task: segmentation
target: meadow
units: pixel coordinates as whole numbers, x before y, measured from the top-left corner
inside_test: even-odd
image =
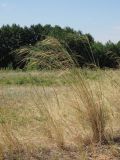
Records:
[[[55,160],[59,159],[72,160],[74,159],[79,160],[109,160],[111,159],[116,160],[120,159],[120,101],[119,95],[120,95],[120,70],[102,70],[96,69],[92,70],[86,69],[81,70],[79,69],[72,69],[74,70],[42,71],[29,71],[25,72],[19,71],[1,70],[0,73],[0,143],[0,153],[1,159],[18,159],[22,160],[26,159],[39,160],[39,159],[46,160]]]

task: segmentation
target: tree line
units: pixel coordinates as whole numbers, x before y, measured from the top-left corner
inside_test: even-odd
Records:
[[[103,44],[100,42],[96,42],[92,36],[91,34],[84,34],[80,31],[77,31],[69,27],[61,28],[60,26],[56,25],[57,26],[46,25],[42,26],[41,24],[35,25],[31,25],[30,27],[24,26],[26,27],[22,27],[19,25],[14,24],[12,25],[3,25],[0,29],[0,68],[8,68],[14,66],[14,63],[15,55],[11,54],[11,52],[23,46],[30,45],[30,46],[35,44],[36,42],[44,40],[47,36],[50,36],[55,38],[58,39],[63,46],[68,52],[75,60],[76,64],[77,64],[81,67],[88,67],[94,65],[98,66],[101,68],[106,68],[104,67],[113,68],[119,68],[120,56],[120,41],[116,44],[109,41],[105,44]]]

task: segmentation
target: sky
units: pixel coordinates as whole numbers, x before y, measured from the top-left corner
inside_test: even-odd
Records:
[[[116,42],[120,40],[120,0],[0,0],[0,26],[7,24],[11,24],[10,25],[14,23],[19,24],[22,26],[41,23],[43,25],[48,24],[55,25],[59,25],[62,27],[69,26],[77,30],[81,30],[84,33],[89,33],[94,37],[96,41],[100,41],[104,43],[110,40],[116,43]]]

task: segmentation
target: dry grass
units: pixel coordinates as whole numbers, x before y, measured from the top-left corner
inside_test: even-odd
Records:
[[[74,70],[75,71],[70,71],[69,77],[67,72],[55,72],[57,78],[61,76],[65,83],[52,84],[48,86],[44,85],[26,85],[22,86],[13,84],[9,85],[1,85],[0,88],[0,135],[0,151],[1,159],[52,159],[50,160],[59,159],[94,159],[101,160],[120,159],[120,128],[119,123],[120,119],[119,78],[120,71],[91,71],[87,70],[83,72]],[[10,73],[14,76],[19,75],[19,73]],[[26,76],[33,76],[33,74],[30,75],[26,73]],[[7,76],[7,73],[1,72],[6,76]],[[41,75],[46,73],[35,73]],[[101,75],[98,79],[97,75]],[[51,74],[54,75],[53,71]]]

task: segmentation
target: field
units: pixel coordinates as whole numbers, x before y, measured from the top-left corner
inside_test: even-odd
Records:
[[[120,119],[120,70],[89,70],[85,69],[81,70],[75,69],[74,70],[56,71],[34,71],[29,72],[2,70],[0,72],[0,145],[0,151],[1,159],[17,160],[18,159],[22,160],[26,159],[37,160],[75,160],[120,160],[120,124],[119,126]]]

